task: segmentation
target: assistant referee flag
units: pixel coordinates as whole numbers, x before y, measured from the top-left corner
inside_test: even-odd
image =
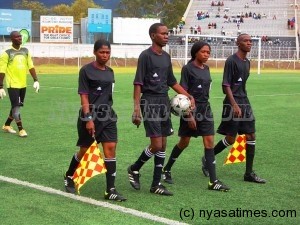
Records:
[[[226,164],[238,163],[241,162],[245,162],[246,158],[245,153],[246,155],[246,136],[244,135],[238,135],[235,142],[232,147],[229,153],[224,162],[224,166]]]
[[[74,181],[77,192],[79,193],[79,189],[91,178],[99,174],[107,172],[106,171],[104,161],[102,157],[96,141],[88,148],[88,149],[81,160],[73,176],[73,181]]]

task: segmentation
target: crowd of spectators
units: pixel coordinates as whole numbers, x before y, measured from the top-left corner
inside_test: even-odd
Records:
[[[244,4],[244,8],[248,11],[246,12],[242,12],[243,10],[239,11],[241,12],[234,13],[230,11],[230,8],[225,6],[223,1],[216,1],[212,0],[210,6],[211,4],[211,8],[207,11],[203,10],[197,10],[197,20],[201,20],[215,16],[217,18],[223,17],[225,19],[222,23],[236,23],[236,33],[238,36],[242,32],[241,29],[242,25],[245,21],[246,18],[251,18],[256,20],[260,20],[264,18],[267,18],[275,20],[277,19],[277,15],[275,14],[270,17],[266,13],[258,12],[254,12],[259,10],[258,6],[250,6],[254,4],[260,4],[260,0],[252,0]],[[220,26],[220,20],[216,19],[216,23],[210,19],[208,22],[207,26],[203,26],[204,29],[201,28],[202,22],[200,23],[185,29],[185,30],[189,30],[189,34],[199,34],[206,33],[206,29],[217,29],[217,27],[221,27],[221,36],[222,35],[234,34],[235,32],[232,31],[232,27],[227,33],[222,25]],[[175,34],[181,34],[183,29],[184,24],[181,24],[173,28],[172,33]],[[288,29],[295,29],[295,17],[287,20],[288,25]],[[229,26],[224,24],[226,28]],[[253,8],[250,10],[248,9]],[[216,10],[217,7],[217,12]]]

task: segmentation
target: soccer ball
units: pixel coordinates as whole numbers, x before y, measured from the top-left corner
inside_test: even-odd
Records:
[[[171,110],[172,113],[177,116],[186,115],[189,113],[191,105],[191,103],[190,99],[186,96],[182,94],[177,94],[170,100]]]

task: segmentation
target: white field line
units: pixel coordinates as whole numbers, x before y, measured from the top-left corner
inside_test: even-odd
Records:
[[[34,189],[35,189],[51,194],[53,194],[62,196],[78,201],[93,205],[107,208],[124,213],[133,215],[134,216],[139,217],[153,221],[171,225],[175,224],[182,225],[186,225],[186,223],[181,223],[181,222],[165,218],[154,215],[136,210],[113,204],[106,202],[93,199],[68,193],[48,187],[43,186],[16,179],[3,176],[0,175],[0,181],[2,181],[18,185],[20,185]]]

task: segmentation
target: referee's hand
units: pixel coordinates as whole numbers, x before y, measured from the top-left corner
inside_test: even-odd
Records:
[[[4,89],[2,88],[0,88],[0,99],[3,99],[6,95],[6,93]]]
[[[140,112],[133,112],[132,117],[132,123],[137,126],[138,129],[139,127],[139,126],[141,123],[142,118],[140,114]]]

